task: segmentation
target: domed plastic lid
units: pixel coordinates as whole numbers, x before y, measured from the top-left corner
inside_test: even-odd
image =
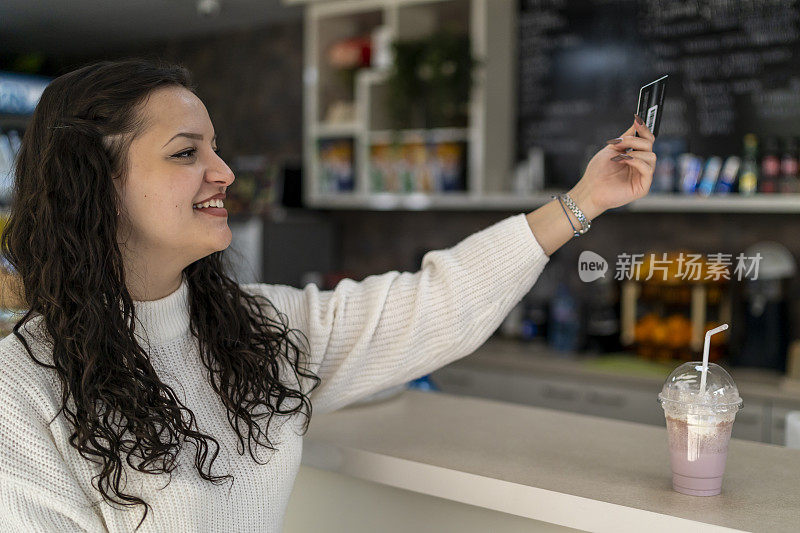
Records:
[[[680,408],[701,408],[708,411],[719,412],[736,411],[743,407],[743,402],[738,393],[738,389],[729,373],[720,366],[714,363],[709,363],[706,376],[705,391],[701,394],[700,389],[703,365],[699,360],[682,364],[673,371],[666,380],[658,397],[663,407]]]

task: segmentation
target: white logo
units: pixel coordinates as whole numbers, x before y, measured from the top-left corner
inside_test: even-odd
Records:
[[[578,270],[581,281],[586,282],[591,282],[603,277],[604,277],[608,269],[608,263],[603,257],[591,251],[586,250],[580,253],[578,261]]]

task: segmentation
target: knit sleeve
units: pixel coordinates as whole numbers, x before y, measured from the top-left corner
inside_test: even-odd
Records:
[[[3,532],[51,532],[60,531],[101,533],[107,531],[99,514],[91,509],[89,500],[66,465],[57,447],[46,420],[33,405],[32,394],[28,388],[33,381],[30,376],[20,374],[20,366],[13,373],[9,367],[0,374],[0,464],[0,525]]]
[[[425,375],[476,350],[494,333],[507,315],[531,288],[549,259],[535,238],[524,214],[517,214],[471,235],[451,248],[431,251],[423,256],[421,269],[415,273],[393,271],[367,277],[359,282],[344,278],[332,291],[321,291],[311,283],[300,289],[284,285],[254,284],[243,286],[263,294],[288,318],[289,327],[301,330],[309,340],[311,368],[322,380],[310,396],[315,413],[332,411],[382,390]]]

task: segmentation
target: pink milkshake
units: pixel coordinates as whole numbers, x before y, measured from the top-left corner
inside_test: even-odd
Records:
[[[709,363],[704,390],[701,385],[702,362],[690,362],[679,366],[667,379],[659,396],[659,400],[665,412],[674,490],[684,494],[699,496],[712,496],[720,493],[727,455],[728,445],[735,416],[743,404],[732,378],[721,366]]]

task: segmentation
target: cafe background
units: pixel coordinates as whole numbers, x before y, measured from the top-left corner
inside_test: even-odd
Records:
[[[704,331],[724,321],[732,327],[714,338],[711,358],[730,369],[746,402],[737,420],[733,437],[787,445],[786,414],[800,409],[800,361],[798,354],[800,283],[795,264],[800,255],[797,216],[800,211],[797,162],[800,131],[800,44],[797,7],[789,3],[768,12],[693,10],[682,2],[664,2],[659,11],[650,11],[644,2],[583,2],[560,8],[560,2],[490,0],[261,2],[241,0],[121,3],[105,13],[89,2],[28,2],[12,0],[0,5],[0,193],[7,212],[13,157],[37,97],[49,79],[90,61],[136,56],[161,57],[189,67],[219,136],[220,153],[238,175],[227,196],[237,280],[333,289],[342,278],[358,279],[392,270],[416,272],[426,251],[446,248],[505,217],[531,211],[576,182],[591,155],[631,125],[640,85],[670,74],[657,145],[658,165],[650,196],[594,220],[591,231],[555,252],[539,281],[487,343],[474,354],[410,385],[659,425],[665,424],[655,397],[665,376],[681,360],[698,359]],[[673,269],[665,281],[647,265],[630,279],[615,279],[617,256],[636,253],[674,260],[679,253],[763,255],[759,281],[731,279],[682,281]],[[606,277],[587,284],[578,278],[578,256],[589,249],[610,263]],[[24,307],[4,289],[4,335]],[[7,288],[14,273],[4,273]]]

